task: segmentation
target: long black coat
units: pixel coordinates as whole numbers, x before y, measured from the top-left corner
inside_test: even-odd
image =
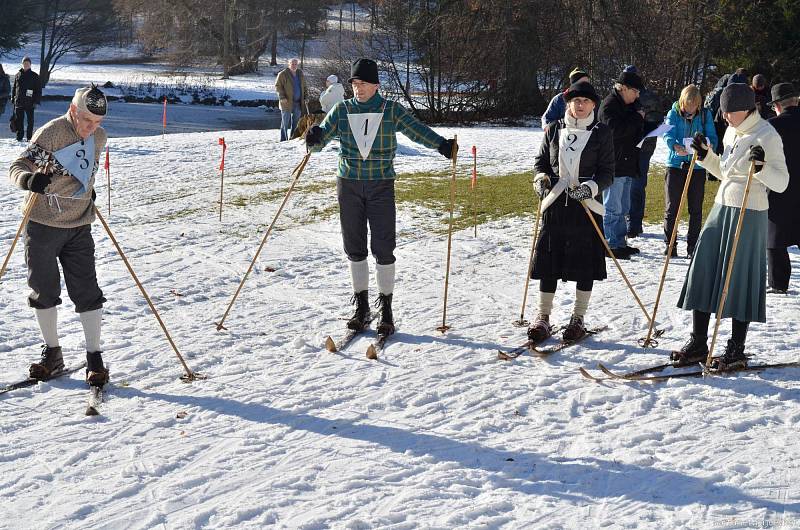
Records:
[[[786,248],[793,245],[800,245],[800,107],[795,106],[786,109],[778,116],[770,119],[769,123],[776,129],[782,139],[785,158],[789,175],[789,183],[787,188],[782,194],[769,191],[768,232],[767,248]]]
[[[41,95],[41,87],[38,74],[29,69],[28,72],[20,68],[14,79],[14,86],[12,92],[12,97],[15,108],[31,109],[36,105],[40,103]]]
[[[615,176],[622,176],[639,177],[639,150],[636,146],[643,137],[644,118],[637,112],[634,104],[626,105],[615,89],[601,102],[598,112],[598,119],[610,127],[613,133],[613,140],[615,156]]]

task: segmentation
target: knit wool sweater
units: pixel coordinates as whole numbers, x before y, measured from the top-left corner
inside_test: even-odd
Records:
[[[75,196],[81,189],[81,183],[66,170],[54,157],[53,153],[82,140],[77,133],[71,117],[68,113],[47,123],[35,132],[28,147],[11,165],[9,171],[9,178],[12,184],[21,189],[26,190],[31,174],[38,171],[43,173],[47,166],[51,164],[52,179],[43,196],[29,191],[26,195],[22,210],[26,210],[34,196],[39,195],[30,216],[30,220],[48,226],[62,228],[71,228],[90,224],[96,219],[91,198],[100,155],[104,151],[107,140],[107,133],[101,127],[94,132],[95,146],[93,157],[94,164],[91,177],[84,193]]]
[[[789,179],[781,138],[775,129],[755,111],[736,127],[731,126],[727,128],[723,141],[724,149],[720,157],[710,150],[700,165],[722,181],[714,201],[723,206],[741,207],[750,165],[749,156],[751,145],[761,145],[765,152],[765,162],[761,171],[754,174],[746,208],[751,210],[762,211],[769,209],[768,190],[781,193],[788,187]]]

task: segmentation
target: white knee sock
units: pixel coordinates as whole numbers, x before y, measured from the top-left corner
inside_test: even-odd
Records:
[[[593,291],[583,291],[576,288],[576,295],[574,307],[573,314],[582,318],[584,317],[588,309],[590,298]]]
[[[538,300],[539,313],[543,315],[550,315],[552,310],[555,293],[539,291],[539,302]]]
[[[80,318],[84,331],[86,347],[87,352],[100,352],[101,332],[102,308],[99,309],[80,313]]]
[[[395,264],[393,263],[388,265],[376,264],[376,274],[379,293],[387,295],[393,293],[394,282],[395,278]]]
[[[369,286],[369,269],[367,260],[357,261],[358,262],[349,261],[353,291],[356,293],[363,291],[368,290]]]
[[[42,335],[42,336],[48,348],[59,347],[59,342],[57,330],[57,308],[56,306],[46,309],[36,309],[35,312]]]

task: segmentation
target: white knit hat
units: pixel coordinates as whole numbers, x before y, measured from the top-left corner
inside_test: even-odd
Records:
[[[338,83],[338,78],[335,74],[331,74],[326,78],[327,82],[331,83],[332,84]]]

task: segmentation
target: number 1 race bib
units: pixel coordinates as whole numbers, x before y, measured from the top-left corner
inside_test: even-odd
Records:
[[[89,182],[93,174],[94,169],[95,143],[94,134],[87,139],[77,142],[61,149],[53,153],[57,161],[75,178],[81,183],[82,187],[74,196],[79,196],[87,192]]]

